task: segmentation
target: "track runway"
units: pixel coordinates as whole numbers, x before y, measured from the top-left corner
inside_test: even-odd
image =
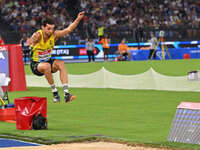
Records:
[[[18,147],[31,146],[41,146],[41,144],[39,144],[28,142],[21,141],[12,139],[6,139],[0,138],[0,148],[14,147]]]

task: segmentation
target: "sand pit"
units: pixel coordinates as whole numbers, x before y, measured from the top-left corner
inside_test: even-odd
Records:
[[[1,150],[37,150],[35,149],[40,150],[161,150],[161,148],[154,148],[138,146],[134,147],[125,145],[125,144],[114,143],[102,142],[86,142],[82,143],[78,143],[62,144],[46,145],[42,146],[26,147],[21,147],[5,148],[1,148]]]

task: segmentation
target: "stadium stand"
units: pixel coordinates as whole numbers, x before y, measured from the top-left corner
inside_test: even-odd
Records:
[[[1,19],[0,28],[2,23],[18,33],[21,36],[23,32],[31,33],[40,28],[41,19],[46,15],[52,15],[55,19],[57,23],[56,28],[61,29],[69,25],[76,16],[77,12],[83,10],[87,12],[82,25],[81,23],[77,30],[72,34],[61,41],[62,44],[69,44],[62,41],[76,41],[86,38],[86,36],[92,36],[97,37],[98,27],[103,23],[105,28],[105,33],[110,35],[112,42],[120,42],[121,38],[125,38],[131,42],[135,42],[135,30],[139,25],[142,29],[141,41],[146,41],[150,36],[150,32],[155,31],[157,37],[159,34],[159,30],[165,30],[165,38],[168,40],[199,40],[200,14],[200,0],[115,0],[111,1],[99,0],[45,0],[41,1],[37,0],[33,1],[25,0],[17,0],[13,1],[9,0],[0,0]]]
[[[81,0],[81,6],[87,13],[89,19],[84,22],[84,25],[88,23],[90,27],[89,27],[93,32],[97,32],[97,27],[103,22],[108,32],[112,37],[133,37],[134,31],[137,26],[142,26],[143,30],[143,37],[149,37],[149,30],[165,30],[167,34],[167,38],[171,38],[182,39],[183,37],[187,39],[198,38],[199,34],[200,10],[200,1],[196,0],[138,0],[134,1],[126,0],[117,0],[113,1],[97,0]],[[160,32],[156,32],[157,37]]]

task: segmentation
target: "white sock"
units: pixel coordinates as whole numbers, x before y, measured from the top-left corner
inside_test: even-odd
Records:
[[[50,86],[52,90],[52,92],[57,92],[58,91],[54,84],[50,85]]]
[[[68,84],[63,84],[62,87],[63,85],[64,93],[69,93],[68,88]]]

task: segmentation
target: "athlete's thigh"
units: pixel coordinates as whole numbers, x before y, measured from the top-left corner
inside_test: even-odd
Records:
[[[124,53],[120,51],[120,53],[119,51],[120,55],[123,55]]]
[[[38,64],[37,69],[39,72],[44,73],[46,69],[47,70],[51,70],[51,64],[47,62],[42,62]]]
[[[105,49],[104,52],[105,55],[108,55],[109,51],[108,49]]]
[[[61,68],[65,68],[65,66],[64,61],[63,61],[56,59],[53,63],[52,68],[53,73],[54,72],[58,72],[56,71],[63,69]]]

